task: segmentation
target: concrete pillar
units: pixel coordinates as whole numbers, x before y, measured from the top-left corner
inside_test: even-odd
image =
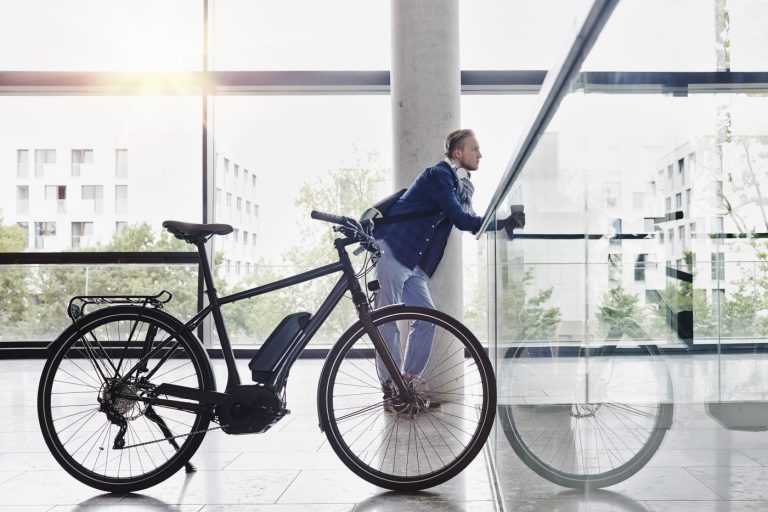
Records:
[[[396,189],[407,187],[423,169],[433,165],[443,158],[443,144],[447,134],[460,127],[460,86],[458,0],[392,0],[392,43],[391,90],[394,136],[394,180]],[[463,320],[463,302],[461,236],[454,229],[439,267],[430,284],[430,290],[437,309]]]
[[[447,134],[460,127],[460,82],[458,12],[458,0],[392,0],[392,41],[391,92],[393,119],[394,173],[396,189],[407,187],[421,171],[443,159],[443,146]],[[463,297],[461,235],[457,230],[453,230],[441,262],[429,285],[431,294],[437,309],[463,321]],[[433,356],[422,375],[433,390],[433,400],[459,400],[457,395],[442,396],[438,390],[448,390],[460,388],[464,379],[461,363],[463,353],[435,346],[432,354],[455,354],[442,365]],[[403,346],[407,340],[407,325],[400,328]]]

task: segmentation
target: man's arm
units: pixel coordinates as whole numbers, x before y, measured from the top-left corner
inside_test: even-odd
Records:
[[[441,171],[437,168],[431,168],[428,172],[426,188],[430,199],[435,202],[453,224],[460,230],[475,233],[479,230],[482,223],[482,218],[478,216],[464,211],[455,189],[452,177],[446,172]]]

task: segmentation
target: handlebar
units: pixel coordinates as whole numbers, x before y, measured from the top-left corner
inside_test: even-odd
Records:
[[[354,251],[355,256],[359,254],[364,250],[368,250],[380,257],[381,251],[379,245],[372,235],[374,225],[372,221],[368,220],[362,222],[362,224],[356,220],[351,218],[314,210],[310,214],[311,218],[339,225],[338,227],[334,227],[334,231],[340,232],[350,239],[360,243],[360,247]]]
[[[336,224],[345,225],[349,219],[345,217],[333,214],[313,210],[310,215],[312,219],[314,219]]]

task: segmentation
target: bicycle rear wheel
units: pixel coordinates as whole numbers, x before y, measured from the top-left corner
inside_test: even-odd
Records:
[[[575,489],[600,488],[616,484],[635,474],[650,460],[658,449],[672,423],[673,411],[671,380],[658,348],[654,346],[613,346],[588,348],[568,347],[524,347],[509,349],[501,370],[504,377],[506,396],[499,408],[500,423],[510,445],[523,462],[542,477],[556,484]],[[523,395],[526,400],[516,400],[513,395]]]
[[[375,350],[361,323],[357,323],[343,335],[330,352],[322,373],[318,393],[318,407],[321,425],[332,447],[344,463],[359,476],[373,484],[393,490],[414,491],[434,486],[446,481],[462,471],[481,450],[493,424],[496,402],[495,379],[490,362],[481,345],[468,329],[452,317],[434,310],[416,307],[400,306],[384,308],[371,313],[374,325],[380,330],[400,324],[401,332],[411,329],[415,321],[431,324],[435,330],[429,364],[420,379],[411,384],[415,397],[412,406],[401,412],[391,406],[391,400],[384,395],[375,360]],[[427,406],[430,401],[440,402],[440,407]]]
[[[172,341],[169,337],[183,325],[166,313],[152,309],[129,306],[114,306],[99,310],[78,320],[78,324],[64,332],[55,343],[41,376],[38,394],[38,415],[43,436],[51,452],[62,467],[80,481],[94,488],[111,492],[132,492],[154,485],[166,479],[188,462],[202,441],[204,432],[210,421],[208,413],[184,411],[146,404],[140,399],[162,382],[208,390],[215,389],[213,372],[203,348],[194,336],[185,331]],[[143,355],[161,347],[144,365],[120,383]]]

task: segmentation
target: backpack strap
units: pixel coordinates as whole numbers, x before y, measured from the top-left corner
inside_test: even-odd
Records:
[[[429,211],[417,212],[406,214],[373,218],[374,225],[377,226],[396,223],[409,221],[427,217],[440,214],[442,210],[431,210]]]

